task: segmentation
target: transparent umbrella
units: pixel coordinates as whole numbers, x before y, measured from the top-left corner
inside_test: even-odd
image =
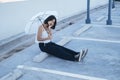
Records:
[[[26,34],[34,34],[35,33],[36,34],[40,25],[42,25],[42,24],[47,17],[51,15],[54,15],[57,19],[58,17],[58,13],[55,11],[47,11],[45,12],[41,12],[32,17],[28,23],[26,24],[25,31]]]

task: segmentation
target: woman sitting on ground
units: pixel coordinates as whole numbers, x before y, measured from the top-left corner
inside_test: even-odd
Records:
[[[53,15],[51,15],[45,19],[43,24],[39,26],[39,28],[37,34],[37,41],[39,42],[39,46],[40,50],[49,54],[57,57],[63,59],[73,61],[77,61],[78,62],[82,60],[83,60],[87,53],[88,49],[84,50],[79,51],[81,52],[76,52],[67,48],[66,48],[63,46],[61,46],[53,42],[51,42],[52,36],[52,30],[50,29],[55,29],[55,28],[57,21],[55,16]]]

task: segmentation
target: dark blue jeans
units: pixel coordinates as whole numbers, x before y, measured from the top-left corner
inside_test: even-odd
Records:
[[[47,53],[57,57],[60,58],[67,60],[74,61],[76,61],[75,55],[79,54],[77,53],[79,52],[76,52],[67,48],[66,48],[63,46],[61,46],[52,42],[48,42],[50,43],[39,43],[39,46],[40,50]]]

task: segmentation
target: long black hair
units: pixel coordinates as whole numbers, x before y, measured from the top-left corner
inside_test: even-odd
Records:
[[[55,16],[53,15],[51,15],[44,20],[44,24],[48,24],[48,21],[50,21],[54,19],[55,19],[55,22],[54,25],[50,28],[55,29],[56,23],[57,25],[57,20]]]

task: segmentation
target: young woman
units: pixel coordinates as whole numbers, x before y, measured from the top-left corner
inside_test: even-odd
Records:
[[[85,56],[86,55],[88,50],[87,49],[85,50],[81,50],[81,52],[76,52],[67,48],[66,48],[63,46],[61,46],[55,43],[51,42],[52,37],[52,33],[51,29],[55,29],[55,28],[57,21],[55,16],[51,15],[50,16],[46,18],[41,26],[39,27],[37,35],[37,41],[39,42],[39,46],[40,50],[47,53],[57,57],[60,58],[67,60],[74,61],[78,61],[76,62],[83,60]]]

